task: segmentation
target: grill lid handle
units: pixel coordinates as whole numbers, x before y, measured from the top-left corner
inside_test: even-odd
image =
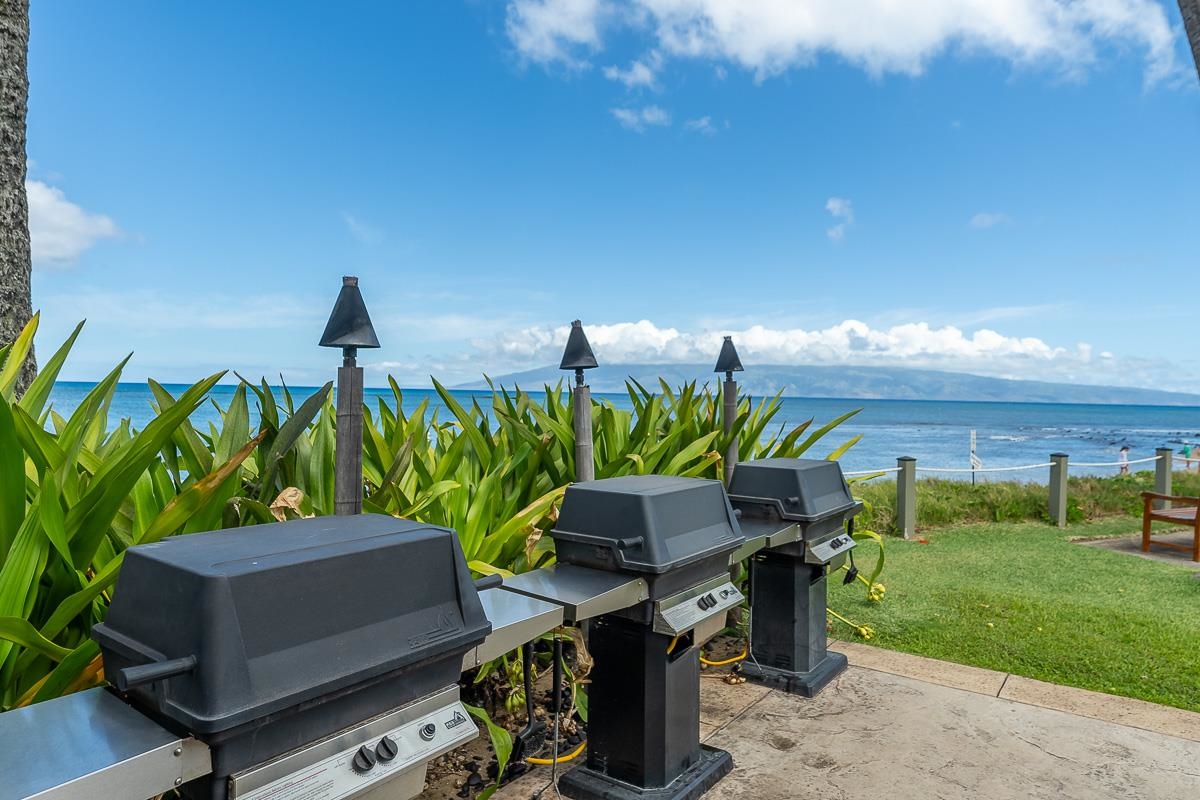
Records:
[[[191,655],[182,658],[142,665],[127,667],[116,671],[115,682],[119,690],[123,692],[135,687],[155,682],[191,672],[197,666],[197,658]]]
[[[475,589],[479,592],[494,588],[500,587],[503,583],[503,577],[499,574],[491,574],[483,577],[475,581]]]

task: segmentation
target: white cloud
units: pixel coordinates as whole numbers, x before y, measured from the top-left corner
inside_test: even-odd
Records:
[[[579,49],[595,52],[603,47],[602,31],[625,28],[647,36],[655,48],[666,56],[710,59],[737,65],[762,78],[814,63],[820,55],[833,55],[877,75],[890,72],[921,74],[932,60],[948,52],[960,55],[989,55],[1022,66],[1049,67],[1070,76],[1080,76],[1097,63],[1102,48],[1136,49],[1144,53],[1146,83],[1156,82],[1179,71],[1175,59],[1176,35],[1161,4],[1152,0],[911,0],[901,3],[890,0],[809,0],[803,3],[776,0],[512,0],[507,9],[507,34],[520,52],[534,61],[576,64]]]
[[[642,59],[633,61],[628,68],[623,70],[616,66],[608,66],[603,69],[603,73],[606,78],[623,84],[627,89],[656,88],[657,82],[657,74],[662,64],[662,56],[656,51],[652,50]]]
[[[1006,335],[985,327],[970,332],[954,326],[935,327],[926,322],[907,323],[876,329],[859,320],[846,320],[823,329],[773,328],[757,325],[738,330],[707,330],[691,332],[643,321],[585,325],[588,338],[601,364],[707,364],[719,351],[723,335],[732,334],[744,364],[772,365],[896,366],[965,372],[987,376],[1114,385],[1143,386],[1195,390],[1196,375],[1170,374],[1173,365],[1164,362],[1117,359],[1108,350],[1099,352],[1088,342],[1077,342],[1074,347],[1053,345],[1039,338]],[[570,327],[535,326],[495,333],[470,342],[478,351],[475,362],[492,374],[554,363],[560,358]]]
[[[843,239],[847,228],[854,223],[854,214],[851,200],[837,197],[830,197],[825,204],[826,210],[836,219],[840,221],[826,231],[828,237],[835,242]]]
[[[705,116],[695,119],[690,119],[684,122],[685,129],[711,136],[716,134],[716,128],[713,124],[710,116]]]
[[[625,128],[639,132],[643,132],[647,126],[670,126],[671,119],[670,114],[658,106],[650,105],[640,109],[626,108],[614,108],[609,111],[618,121]]]
[[[822,330],[776,329],[756,325],[734,333],[740,351],[747,358],[770,364],[831,363],[870,363],[916,359],[927,361],[1001,358],[1050,361],[1068,355],[1066,348],[1054,347],[1037,338],[1005,336],[985,327],[969,335],[955,326],[935,328],[924,322],[896,325],[884,330],[874,329],[859,320],[847,320]],[[730,331],[683,332],[675,328],[661,328],[646,319],[636,322],[586,326],[589,341],[608,363],[687,363],[706,360],[719,349],[723,335]],[[482,350],[535,360],[550,358],[564,347],[569,327],[532,327],[473,343]]]
[[[342,217],[350,232],[357,240],[365,244],[377,244],[385,239],[383,232],[373,226],[363,222],[347,212],[343,212]]]
[[[600,30],[601,18],[607,9],[607,3],[600,0],[512,0],[506,8],[506,33],[521,55],[533,61],[545,64],[559,62],[574,68],[588,66],[586,61],[572,54],[579,49],[596,50],[601,47]]]
[[[1012,221],[1010,217],[1004,213],[992,212],[983,212],[973,215],[969,222],[969,226],[974,229],[985,229],[1009,223]]]
[[[112,219],[105,215],[89,212],[69,201],[61,190],[36,180],[27,180],[25,184],[29,207],[29,222],[33,264],[42,268],[60,268],[70,265],[100,240],[120,236],[121,231]]]

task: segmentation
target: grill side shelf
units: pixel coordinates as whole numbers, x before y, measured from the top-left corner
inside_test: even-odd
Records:
[[[0,714],[0,798],[36,798],[40,800],[93,800],[97,798],[152,797],[212,772],[210,754],[207,745],[189,737],[180,737],[166,730],[103,688],[97,688]]]
[[[604,571],[560,563],[550,567],[521,574],[505,581],[503,590],[543,600],[562,606],[566,622],[573,623],[630,607],[649,598],[649,588],[645,579],[627,574]]]

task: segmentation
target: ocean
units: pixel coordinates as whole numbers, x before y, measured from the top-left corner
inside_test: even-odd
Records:
[[[1067,453],[1074,464],[1116,462],[1121,446],[1130,447],[1129,460],[1152,457],[1157,447],[1170,447],[1178,453],[1185,444],[1200,445],[1200,407],[845,399],[787,397],[775,419],[775,431],[814,418],[814,427],[856,408],[860,413],[834,430],[808,453],[821,458],[855,434],[863,437],[840,461],[847,472],[895,468],[897,456],[914,456],[921,471],[934,468],[970,469],[970,431],[975,430],[977,456],[985,469],[1048,463],[1051,452]],[[153,416],[150,391],[145,384],[120,384],[110,410],[110,426],[121,418],[129,418],[134,427],[143,427]],[[50,398],[57,413],[67,417],[95,384],[59,381]],[[1047,468],[1009,472],[979,472],[977,480],[1020,480],[1047,482]],[[426,398],[434,406],[442,406],[433,389],[407,389],[404,396],[405,407],[412,408]],[[211,404],[205,404],[193,415],[193,423],[205,428],[219,417]],[[223,384],[213,390],[211,399],[225,407],[235,387]],[[1116,474],[1117,467],[1071,467],[1071,474]],[[625,394],[597,394],[593,396],[627,409],[632,406]],[[487,392],[455,391],[455,395],[468,403],[472,397],[489,398]],[[391,397],[390,389],[366,389],[367,397]],[[297,403],[315,389],[292,388]],[[942,476],[969,480],[971,474],[953,471]],[[176,397],[187,387],[167,386]],[[1152,469],[1154,464],[1135,464],[1133,469]]]

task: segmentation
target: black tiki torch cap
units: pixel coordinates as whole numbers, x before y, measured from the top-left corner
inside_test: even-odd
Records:
[[[379,348],[380,344],[358,286],[358,277],[344,276],[342,287],[319,343],[322,347],[359,348]]]
[[[725,336],[717,362],[713,372],[717,373],[726,372],[744,371],[742,364],[733,343],[731,336]]]
[[[592,350],[584,332],[580,320],[574,320],[572,324],[568,339],[560,365],[561,370],[580,370],[596,368],[598,365]]]

